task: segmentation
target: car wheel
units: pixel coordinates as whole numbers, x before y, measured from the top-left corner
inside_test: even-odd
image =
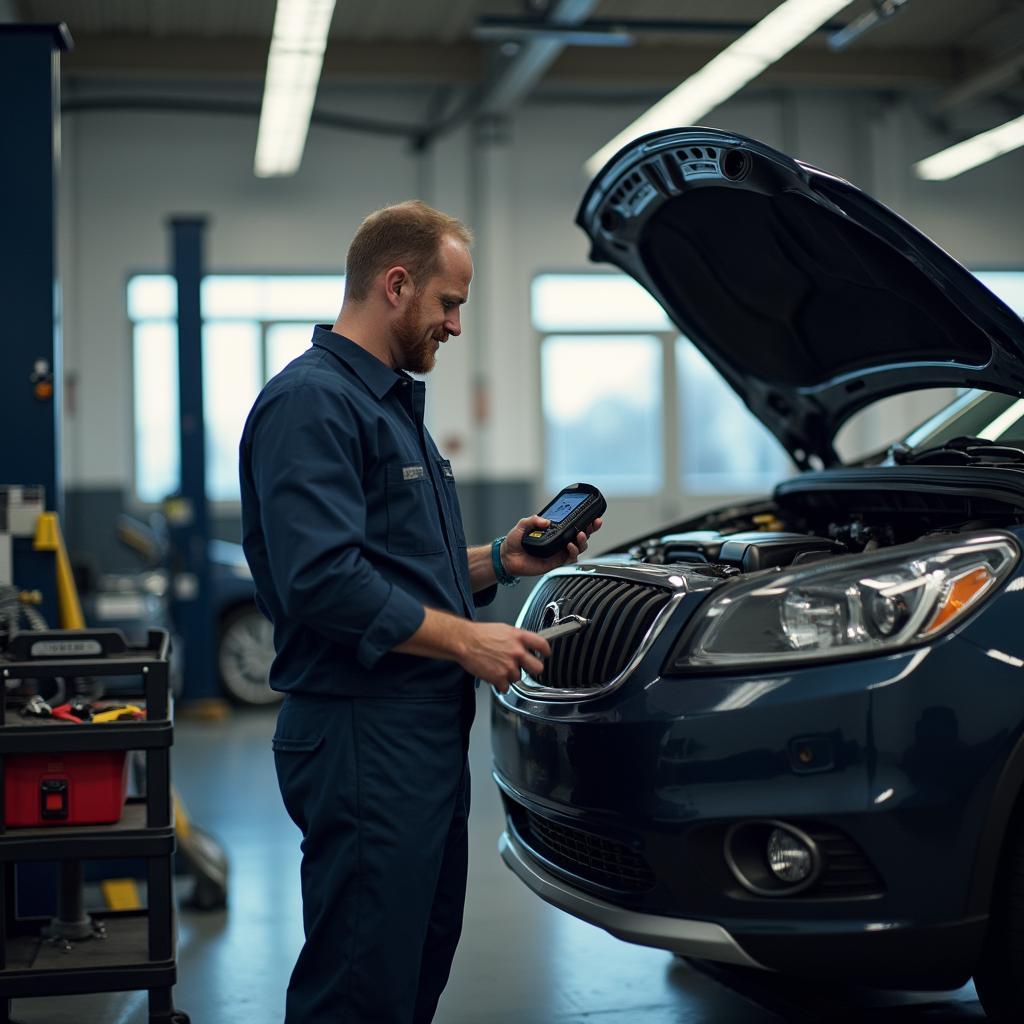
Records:
[[[1008,834],[993,893],[988,932],[980,961],[974,973],[974,982],[982,1006],[990,1020],[1017,1024],[1024,1019],[1024,816],[1017,815]]]
[[[284,695],[271,689],[268,683],[268,672],[274,655],[272,626],[254,605],[235,608],[221,619],[218,652],[218,665],[223,687],[229,698],[239,703],[249,705],[268,705],[280,701]]]

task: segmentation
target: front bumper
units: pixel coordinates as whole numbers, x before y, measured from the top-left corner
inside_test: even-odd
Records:
[[[551,705],[512,694],[493,700],[495,770],[509,817],[502,855],[523,882],[548,901],[627,940],[700,957],[800,974],[854,978],[862,983],[898,987],[954,987],[969,978],[981,946],[988,912],[968,898],[998,771],[1020,733],[991,709],[1020,707],[1020,677],[973,645],[955,639],[901,655],[745,677],[634,680],[606,701]],[[802,828],[810,823],[849,841],[877,881],[843,897],[834,890],[760,899],[737,884],[723,856],[722,838],[734,822],[778,818]],[[559,861],[532,826],[551,822],[556,842],[584,833],[613,859],[603,866],[631,882],[637,862],[650,872],[650,885],[627,888]],[[797,756],[805,739],[823,754],[807,766]],[[972,681],[985,681],[986,701],[970,693]]]
[[[551,905],[626,942],[670,951],[679,955],[821,981],[828,980],[892,989],[955,989],[968,981],[984,940],[988,919],[983,916],[935,925],[921,925],[910,920],[873,920],[869,918],[832,918],[824,913],[812,918],[789,918],[783,913],[767,918],[725,917],[715,920],[646,912],[600,898],[549,869],[550,865],[537,858],[511,825],[499,838],[498,851],[505,863],[526,886]]]
[[[545,870],[531,857],[518,839],[507,831],[499,839],[498,850],[505,863],[527,887],[549,903],[575,917],[604,929],[614,936],[631,943],[665,949],[683,955],[746,967],[759,968],[763,966],[746,954],[725,929],[711,922],[666,917],[626,910],[573,888]]]

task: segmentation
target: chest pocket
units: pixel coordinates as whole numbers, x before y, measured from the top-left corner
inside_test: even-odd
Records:
[[[453,470],[449,461],[440,457],[437,462],[446,504],[446,512],[459,546],[465,547],[467,543],[464,530]]]
[[[387,548],[390,553],[405,555],[419,555],[436,554],[445,550],[433,489],[426,468],[423,464],[393,462],[386,464]]]

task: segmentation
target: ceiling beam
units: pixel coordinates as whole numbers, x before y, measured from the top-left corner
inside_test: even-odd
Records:
[[[73,80],[113,79],[187,82],[243,81],[262,82],[266,64],[266,41],[258,38],[231,39],[183,36],[77,35],[75,51],[62,60],[64,77]],[[985,67],[984,56],[952,51],[854,49],[837,54],[822,48],[802,47],[785,56],[758,79],[773,86],[826,87],[899,91],[926,88],[951,88],[966,75],[971,78]],[[421,42],[360,43],[332,41],[326,52],[321,82],[325,84],[480,85],[487,74],[486,48],[471,42],[425,45]],[[618,50],[565,49],[543,70],[541,86],[605,90],[611,85],[657,90],[672,86],[707,63],[718,51],[706,46],[637,46]],[[493,103],[511,97],[515,87],[524,88],[528,76],[521,72],[494,94]]]
[[[149,79],[263,81],[267,57],[267,41],[257,37],[144,36],[140,35],[80,35],[76,36],[76,51],[63,61],[64,75],[74,78],[130,78]],[[397,84],[442,83],[464,83],[479,80],[483,72],[483,51],[479,45],[467,42],[426,46],[421,42],[360,43],[331,41],[326,49],[321,79],[339,82],[371,82],[392,81]]]
[[[972,70],[981,62],[961,52],[916,49],[896,50],[857,49],[837,53],[821,48],[799,47],[768,67],[748,89],[760,85],[900,91],[948,86],[964,73],[965,62]],[[705,48],[674,46],[652,46],[610,51],[572,49],[565,52],[548,74],[546,82],[563,86],[571,83],[606,88],[613,83],[656,86],[674,85],[707,64],[716,52]]]

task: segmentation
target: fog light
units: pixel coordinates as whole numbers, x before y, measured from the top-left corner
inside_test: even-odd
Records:
[[[810,875],[814,866],[813,853],[809,846],[797,836],[783,829],[776,828],[770,833],[767,844],[767,855],[769,867],[776,878],[789,884],[797,884],[806,880]]]

